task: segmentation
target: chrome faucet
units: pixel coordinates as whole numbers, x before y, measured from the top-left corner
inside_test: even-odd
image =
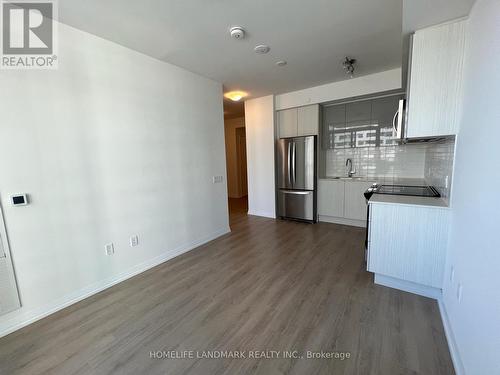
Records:
[[[348,175],[348,177],[352,177],[356,172],[355,168],[353,168],[353,165],[352,160],[353,159],[350,158],[346,159],[346,167],[348,167],[347,173]]]

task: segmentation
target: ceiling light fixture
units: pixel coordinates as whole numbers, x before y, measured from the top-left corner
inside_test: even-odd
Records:
[[[224,97],[236,102],[247,96],[249,94],[243,91],[232,91],[224,94]]]
[[[350,75],[351,79],[353,77],[355,68],[354,65],[356,63],[356,59],[350,58],[346,56],[345,59],[342,64],[344,69],[348,75]]]
[[[270,51],[270,47],[267,45],[257,45],[254,49],[254,51],[258,54],[266,54]]]
[[[288,64],[287,63],[287,62],[283,60],[279,60],[281,61],[278,61],[274,64],[280,67],[282,67]]]

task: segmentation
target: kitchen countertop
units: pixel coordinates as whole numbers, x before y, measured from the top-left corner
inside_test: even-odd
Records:
[[[442,198],[431,197],[409,196],[398,195],[380,194],[373,194],[369,201],[371,205],[372,204],[395,204],[424,206],[442,208],[448,208],[447,202]]]
[[[449,207],[448,201],[442,198],[413,196],[394,195],[384,194],[373,194],[370,199],[370,203],[375,204],[394,204],[413,205],[443,208]],[[385,184],[388,185],[428,186],[424,178],[406,178],[386,176],[381,177],[364,177],[350,178],[346,177],[336,178],[330,177],[318,178],[322,180],[353,181],[366,182],[372,182],[381,185]]]
[[[345,177],[320,177],[319,180],[351,181],[367,182],[371,182],[376,183],[380,185],[384,184],[395,185],[399,184],[404,185],[423,186],[427,185],[423,178],[405,178],[388,176],[374,177],[359,177],[357,176],[353,178]]]

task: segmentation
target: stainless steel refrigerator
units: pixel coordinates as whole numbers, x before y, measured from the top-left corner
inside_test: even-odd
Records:
[[[277,142],[278,184],[277,198],[278,202],[278,216],[284,218],[316,222],[316,136],[307,136],[305,137],[299,137],[280,139]]]

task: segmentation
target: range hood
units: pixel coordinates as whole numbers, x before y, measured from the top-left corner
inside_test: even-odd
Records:
[[[405,138],[401,140],[401,144],[408,144],[429,143],[440,143],[453,140],[455,139],[455,135],[447,135],[443,136],[423,137],[409,138]]]

